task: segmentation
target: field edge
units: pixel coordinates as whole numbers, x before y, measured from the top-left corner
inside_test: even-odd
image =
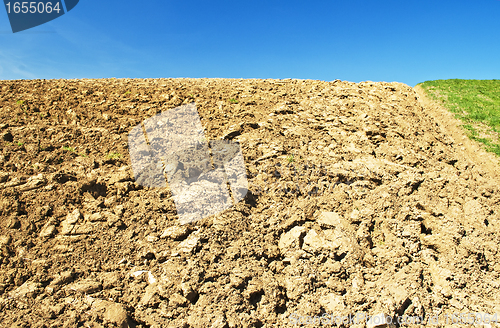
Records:
[[[418,101],[421,105],[437,124],[449,132],[450,135],[458,146],[460,146],[463,154],[474,163],[476,163],[481,166],[494,177],[500,182],[500,158],[493,153],[487,151],[482,143],[473,140],[468,137],[464,128],[462,127],[463,123],[460,119],[456,118],[454,113],[448,110],[438,103],[430,98],[425,90],[420,85],[416,85],[413,89],[417,95]]]

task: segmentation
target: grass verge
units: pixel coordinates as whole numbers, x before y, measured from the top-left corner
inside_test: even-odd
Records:
[[[500,156],[500,80],[471,80],[452,79],[448,80],[440,80],[428,81],[418,84],[426,93],[431,99],[435,100],[452,112],[463,122],[462,127],[467,130],[467,135],[472,139],[484,144],[487,150]]]

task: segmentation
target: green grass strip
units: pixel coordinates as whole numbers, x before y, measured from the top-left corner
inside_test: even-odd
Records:
[[[463,128],[467,131],[467,135],[472,139],[484,144],[487,150],[500,156],[500,80],[473,80],[452,79],[448,80],[441,80],[427,81],[419,84],[429,97],[436,101],[455,114],[455,116],[463,121]]]

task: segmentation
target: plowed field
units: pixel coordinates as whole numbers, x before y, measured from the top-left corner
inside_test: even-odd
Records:
[[[405,84],[392,83],[292,80],[156,79],[106,79],[102,80],[58,80],[0,81],[0,321],[2,327],[281,327],[307,322],[315,328],[319,316],[374,315],[439,317],[439,324],[445,324],[446,315],[475,313],[500,314],[500,200],[498,171],[485,154],[442,120],[447,116]],[[191,224],[180,225],[170,188],[146,188],[135,181],[128,149],[128,134],[134,126],[159,113],[194,101],[208,140],[238,140],[243,154],[249,190],[244,199],[229,209]],[[344,322],[345,327],[364,327],[364,323]]]

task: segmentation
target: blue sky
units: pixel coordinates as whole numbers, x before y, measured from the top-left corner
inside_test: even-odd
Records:
[[[188,1],[150,0],[146,1],[80,0],[79,4],[70,12],[50,22],[22,32],[12,33],[5,8],[0,6],[0,79],[107,78],[175,78],[179,77],[240,78],[286,78],[359,81],[398,81],[412,86],[426,80],[457,78],[470,79],[500,79],[500,0],[454,1],[425,0],[413,1],[334,1]]]

